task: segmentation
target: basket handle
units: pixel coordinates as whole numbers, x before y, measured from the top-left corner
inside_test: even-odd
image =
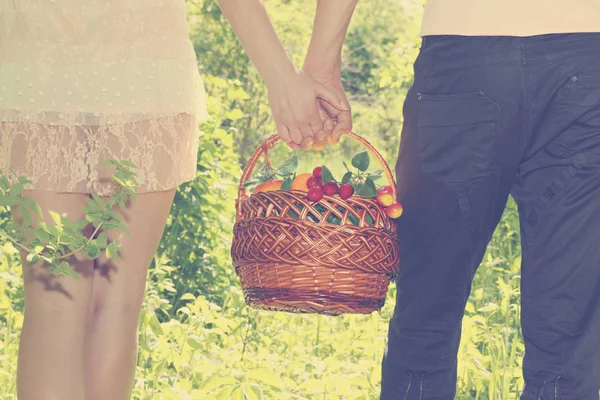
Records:
[[[252,174],[256,164],[261,156],[264,155],[266,164],[269,165],[268,154],[268,150],[273,148],[274,146],[280,139],[279,135],[274,135],[265,140],[265,141],[262,145],[258,147],[254,154],[250,158],[243,171],[238,190],[238,201],[247,198],[245,186],[244,185]],[[375,157],[378,162],[382,167],[384,175],[392,189],[392,194],[395,200],[397,196],[397,191],[396,186],[391,169],[381,154],[365,139],[361,136],[352,132],[346,133],[346,134],[346,135],[362,144],[367,149],[371,155]]]

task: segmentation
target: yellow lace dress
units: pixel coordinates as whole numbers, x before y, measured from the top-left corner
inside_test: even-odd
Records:
[[[198,122],[207,118],[204,88],[198,72],[196,57],[188,33],[185,0],[0,0],[0,169],[4,172],[11,168],[19,175],[24,175],[34,182],[25,188],[62,192],[111,194],[115,187],[111,179],[114,168],[100,165],[107,159],[131,160],[136,166],[140,193],[166,190],[195,178],[198,146]]]

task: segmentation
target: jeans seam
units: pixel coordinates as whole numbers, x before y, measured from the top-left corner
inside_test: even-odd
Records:
[[[411,372],[410,371],[406,371],[409,375],[409,381],[408,386],[405,393],[404,400],[408,400],[408,397],[409,393],[412,383],[412,378],[413,376]]]

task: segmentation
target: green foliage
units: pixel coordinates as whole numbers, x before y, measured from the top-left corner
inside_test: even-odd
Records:
[[[15,183],[9,186],[9,178],[0,170],[0,207],[17,207],[21,215],[21,224],[12,221],[2,225],[4,229],[0,231],[0,236],[27,252],[26,261],[33,263],[43,260],[48,264],[50,273],[70,276],[79,280],[79,276],[66,259],[76,254],[87,255],[91,259],[97,259],[105,249],[107,257],[118,257],[119,243],[115,241],[110,243],[110,250],[105,232],[111,229],[118,229],[129,233],[118,214],[111,209],[116,203],[123,209],[128,198],[135,199],[136,182],[134,173],[130,169],[136,166],[129,161],[108,160],[104,165],[114,165],[116,170],[113,177],[118,184],[117,192],[106,201],[93,192],[92,199],[87,199],[88,206],[82,208],[86,215],[84,220],[73,221],[64,214],[60,215],[52,210],[47,211],[55,225],[49,225],[43,220],[44,216],[40,207],[32,198],[25,198],[22,194],[23,186],[32,181],[11,171]],[[84,236],[83,230],[90,222],[95,230],[89,239]],[[33,226],[32,212],[39,220],[37,227]],[[102,232],[95,237],[102,227]]]

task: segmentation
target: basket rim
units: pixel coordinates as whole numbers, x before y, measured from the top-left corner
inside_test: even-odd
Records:
[[[377,229],[384,229],[391,232],[396,233],[396,224],[394,220],[388,217],[383,208],[377,202],[374,198],[369,198],[358,196],[354,196],[348,199],[341,199],[337,194],[332,196],[324,195],[322,199],[316,202],[310,201],[311,205],[325,204],[329,205],[328,199],[337,199],[335,200],[349,205],[347,207],[352,208],[352,204],[363,206],[373,206],[373,209],[381,216],[383,221],[386,221],[386,226],[362,226],[351,224],[334,224],[327,221],[322,221],[318,222],[286,216],[252,217],[252,218],[244,216],[242,204],[253,199],[251,197],[257,196],[254,198],[262,197],[269,200],[276,196],[280,196],[284,193],[284,196],[298,199],[299,201],[306,202],[306,192],[295,190],[275,190],[267,192],[260,192],[247,197],[238,199],[238,216],[234,224],[235,227],[241,222],[258,219],[271,219],[282,220],[301,221],[312,224],[327,225],[334,227],[347,227]]]

